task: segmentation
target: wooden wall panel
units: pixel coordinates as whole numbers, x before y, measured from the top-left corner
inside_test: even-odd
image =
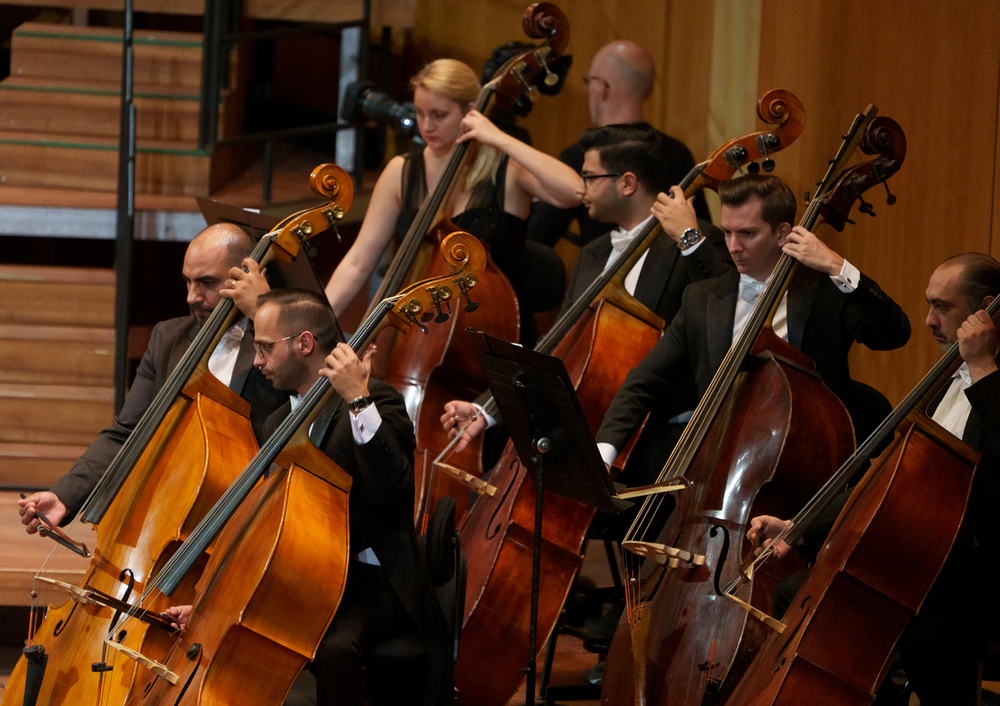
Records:
[[[574,64],[561,95],[543,98],[526,122],[537,147],[555,155],[588,125],[585,88],[581,80],[596,49],[615,38],[630,38],[649,49],[657,63],[658,76],[646,114],[651,123],[687,142],[697,160],[707,156],[719,140],[754,122],[747,95],[777,88],[792,90],[805,102],[806,130],[797,143],[777,157],[778,171],[800,195],[813,188],[853,116],[871,101],[904,127],[909,148],[902,170],[889,184],[899,203],[887,208],[882,188],[868,195],[879,217],[858,216],[859,223],[840,235],[824,227],[823,237],[883,285],[908,313],[914,330],[910,344],[897,353],[872,353],[862,348],[851,355],[855,376],[881,389],[896,403],[940,354],[924,328],[924,287],[931,270],[949,255],[973,249],[1000,255],[1000,214],[994,215],[994,203],[1000,203],[1000,124],[1000,4],[992,0],[958,0],[945,4],[900,3],[894,0],[770,0],[763,2],[664,0],[656,2],[561,0],[559,4],[569,16]],[[418,54],[425,57],[453,56],[479,67],[494,45],[520,37],[519,18],[526,5],[518,0],[420,0],[413,37]]]
[[[530,130],[535,147],[556,155],[589,126],[585,86],[582,81],[595,50],[614,39],[628,38],[645,47],[655,58],[658,73],[645,115],[651,124],[685,141],[698,160],[703,158],[715,147],[707,145],[707,119],[712,47],[711,40],[714,2],[662,1],[640,3],[619,0],[597,3],[590,0],[558,0],[558,4],[568,16],[570,24],[569,52],[575,59],[562,92],[557,97],[542,97],[523,124]],[[421,0],[418,5],[412,46],[424,60],[445,56],[462,60],[479,70],[492,48],[509,40],[524,40],[520,19],[528,3],[523,0],[480,0],[473,2],[454,0]]]
[[[909,146],[903,168],[889,185],[899,202],[888,208],[882,187],[868,193],[878,218],[855,214],[858,224],[839,235],[825,227],[821,237],[881,284],[909,314],[914,333],[905,349],[891,353],[874,353],[862,348],[851,354],[854,376],[878,387],[897,403],[941,354],[923,324],[925,313],[924,290],[928,276],[945,257],[964,251],[998,252],[991,240],[996,179],[998,91],[1000,72],[1000,5],[989,0],[957,0],[946,5],[904,4],[888,0],[795,2],[791,0],[770,0],[763,5],[759,83],[761,89],[779,86],[797,92],[806,107],[806,129],[798,143],[782,155],[778,169],[799,195],[814,186],[837,147],[839,135],[869,101],[902,126]]]

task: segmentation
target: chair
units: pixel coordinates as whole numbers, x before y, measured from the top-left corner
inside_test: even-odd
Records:
[[[467,563],[460,544],[460,534],[455,528],[455,501],[448,496],[439,501],[429,522],[427,534],[417,538],[420,556],[426,564],[428,577],[435,590],[437,599],[444,615],[448,633],[453,638],[452,650],[446,665],[445,681],[451,685],[463,619]],[[374,706],[378,704],[419,704],[423,702],[423,689],[415,689],[413,685],[423,683],[427,668],[427,653],[416,632],[391,639],[377,646],[367,657],[366,664],[368,700]]]

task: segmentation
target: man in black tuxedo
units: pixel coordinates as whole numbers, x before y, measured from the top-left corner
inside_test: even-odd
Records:
[[[585,151],[581,197],[589,215],[596,220],[613,223],[617,226],[612,232],[600,236],[581,250],[566,292],[562,310],[567,310],[657,217],[664,230],[626,276],[624,285],[628,293],[667,322],[673,319],[680,306],[683,291],[689,283],[723,274],[731,268],[731,260],[721,231],[710,223],[697,219],[692,200],[685,198],[682,190],[668,181],[663,173],[664,143],[660,133],[646,123],[631,123],[587,129],[579,141]],[[457,447],[459,451],[494,421],[481,413],[481,406],[456,400],[447,404],[441,420],[445,429],[455,434],[457,428],[468,429]],[[663,439],[678,439],[686,420],[675,413],[651,423],[662,427]],[[646,463],[645,442],[641,442],[630,466],[655,474],[655,464]],[[627,475],[618,479],[631,485],[642,485],[652,481],[645,475],[633,478],[631,467]],[[693,380],[689,380],[686,407],[679,412],[691,410],[696,402]]]
[[[933,420],[983,454],[973,481],[964,525],[926,601],[904,631],[899,643],[901,663],[923,706],[959,706],[976,704],[978,650],[988,640],[997,640],[998,617],[994,591],[1000,572],[1000,527],[995,514],[1000,501],[1000,374],[997,363],[998,334],[985,309],[1000,290],[1000,262],[981,253],[967,253],[947,259],[931,276],[925,293],[929,308],[925,323],[945,351],[957,340],[963,363],[926,410]],[[804,535],[800,552],[812,563],[851,493],[851,487],[839,496]],[[767,515],[754,518],[746,536],[756,546],[776,537],[788,522]],[[774,601],[776,616],[780,617],[809,573],[794,574],[779,586]],[[898,691],[887,678],[874,703],[889,706],[902,702]],[[774,548],[780,558],[792,549],[781,541]]]
[[[900,347],[909,339],[910,327],[905,313],[876,284],[802,227],[792,227],[796,208],[795,198],[785,183],[772,175],[747,175],[721,184],[719,190],[726,244],[738,271],[691,284],[685,291],[679,311],[658,343],[638,366],[631,371],[612,402],[596,437],[604,460],[610,464],[651,409],[663,414],[676,414],[688,408],[686,396],[678,393],[680,383],[694,374],[699,399],[705,391],[730,346],[745,325],[753,304],[783,253],[797,259],[802,265],[790,284],[788,294],[779,305],[774,324],[775,333],[815,361],[817,372],[835,393],[847,398],[850,384],[847,354],[855,340],[879,351]]]
[[[122,408],[108,428],[104,430],[68,472],[48,491],[39,492],[19,501],[22,522],[30,534],[37,531],[36,507],[53,523],[64,524],[74,516],[135,427],[221,298],[223,291],[233,283],[228,274],[231,267],[237,267],[253,251],[254,243],[251,237],[234,224],[222,223],[207,227],[193,239],[186,250],[182,271],[187,288],[187,302],[192,315],[165,320],[156,325]],[[262,439],[264,419],[287,400],[287,394],[276,391],[252,364],[254,356],[252,328],[245,317],[227,331],[211,355],[208,365],[210,372],[250,403],[250,421],[258,442]]]
[[[329,379],[336,393],[310,428],[317,447],[354,478],[349,498],[350,559],[344,596],[331,625],[321,643],[313,664],[319,705],[365,703],[365,656],[372,648],[390,638],[416,630],[428,651],[430,667],[426,685],[415,686],[413,703],[434,703],[453,690],[444,671],[446,629],[418,554],[412,515],[414,496],[413,452],[415,447],[414,431],[401,395],[389,385],[369,378],[372,349],[361,360],[347,344],[338,341],[340,331],[327,301],[318,294],[303,290],[276,290],[260,296],[255,319],[256,364],[276,388],[293,394],[292,398],[269,417],[264,428],[270,433],[286,417],[321,374]]]
[[[652,92],[656,67],[649,52],[630,40],[616,40],[600,48],[594,56],[584,79],[587,84],[588,106],[591,123],[598,128],[611,124],[643,123],[643,105]],[[583,206],[561,209],[540,202],[533,205],[527,238],[552,246],[563,236],[574,219],[579,223],[581,245],[585,245],[611,230],[616,222],[592,214]],[[696,163],[687,145],[675,138],[656,130],[662,141],[663,160],[658,166],[665,185],[658,190],[665,191],[670,187],[679,184]],[[563,150],[559,159],[581,173],[586,149],[579,141]],[[710,216],[704,197],[700,194],[695,197],[695,209],[699,218],[709,222]]]

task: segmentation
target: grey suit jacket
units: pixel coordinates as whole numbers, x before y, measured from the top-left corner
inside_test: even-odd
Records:
[[[153,329],[148,347],[140,362],[137,372],[123,406],[109,427],[103,430],[66,475],[61,478],[51,489],[67,507],[68,513],[63,525],[73,517],[103,474],[160,390],[198,332],[197,320],[190,316],[166,320],[157,324]],[[264,419],[288,399],[288,394],[275,390],[254,365],[253,335],[252,327],[244,337],[233,373],[230,388],[251,404],[251,423],[259,442],[262,438]]]

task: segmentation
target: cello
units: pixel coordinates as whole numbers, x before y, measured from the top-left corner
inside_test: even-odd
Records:
[[[426,516],[425,509],[435,507],[426,498],[428,455],[432,458],[448,441],[439,428],[437,410],[455,396],[476,396],[487,387],[473,351],[461,332],[468,326],[483,330],[504,340],[519,340],[520,318],[518,301],[511,284],[490,258],[478,297],[492,303],[488,311],[458,311],[445,326],[434,327],[430,335],[418,341],[388,331],[378,342],[380,352],[374,362],[373,374],[403,393],[409,415],[415,425],[417,444],[415,459],[417,482],[414,513],[418,523]],[[541,1],[526,8],[522,25],[528,37],[544,39],[543,43],[508,60],[483,87],[475,103],[475,109],[485,114],[493,105],[509,111],[523,94],[533,101],[540,90],[547,93],[559,88],[559,77],[550,68],[566,48],[569,38],[568,20],[556,5]],[[456,145],[437,187],[427,195],[406,234],[375,297],[376,302],[387,292],[396,291],[404,282],[443,275],[441,260],[431,254],[442,236],[456,229],[445,210],[468,148],[467,142]],[[450,301],[434,302],[438,318],[451,306]],[[463,509],[468,503],[467,495],[457,495],[458,506]],[[435,311],[426,313],[427,320],[434,317]],[[483,475],[480,467],[475,475]]]
[[[208,372],[210,351],[237,317],[231,300],[225,299],[218,304],[120,450],[82,512],[81,520],[96,524],[96,545],[90,565],[80,586],[58,585],[70,600],[52,607],[31,640],[47,654],[46,673],[35,696],[45,704],[72,704],[122,701],[131,680],[131,668],[115,665],[102,639],[109,626],[142,588],[157,565],[165,561],[233,479],[232,464],[245,465],[258,448],[248,418],[250,405]],[[353,184],[345,171],[333,165],[321,165],[314,170],[309,180],[314,192],[326,198],[325,204],[291,215],[257,244],[251,256],[260,263],[273,256],[289,261],[299,250],[303,241],[332,227],[343,217],[353,198]],[[28,665],[20,660],[3,695],[3,705],[20,703]],[[180,592],[193,597],[193,579]],[[172,502],[157,502],[166,493]],[[52,582],[42,574],[37,580]]]
[[[353,478],[311,443],[308,431],[334,393],[328,379],[321,375],[304,396],[301,404],[281,422],[248,466],[149,585],[136,607],[172,594],[211,545],[211,557],[201,577],[188,624],[163,656],[117,639],[117,625],[107,643],[146,668],[126,704],[189,704],[204,703],[281,704],[300,669],[311,659],[335,612],[344,588],[349,550],[348,496]],[[462,269],[448,276],[416,283],[397,295],[382,301],[349,342],[360,353],[385,326],[423,329],[418,316],[433,304],[434,297],[475,287],[485,265],[485,253],[475,237],[459,232],[444,240],[442,252]]]
[[[890,665],[894,647],[910,619],[918,612],[959,534],[980,454],[929,418],[925,409],[952,377],[960,362],[957,341],[826,485],[802,509],[778,538],[794,544],[877,449],[895,433],[892,444],[882,453],[855,488],[830,533],[809,576],[781,621],[767,621],[773,629],[726,704],[799,704],[806,697],[818,706],[870,704]],[[740,567],[749,576],[773,554],[770,546]],[[992,318],[1000,309],[1000,297],[986,308]],[[921,512],[928,498],[934,498],[933,512]],[[726,590],[726,596],[737,590],[738,579]]]
[[[461,526],[468,563],[464,633],[455,668],[456,685],[463,702],[480,706],[505,703],[517,689],[523,677],[521,666],[528,650],[530,625],[527,616],[530,594],[536,490],[512,443],[508,444],[483,496],[475,503]],[[604,273],[590,285],[535,348],[563,358],[592,430],[598,427],[609,404],[629,369],[641,359],[659,338],[665,322],[627,293],[623,281],[633,266],[663,231],[655,218]],[[546,492],[538,621],[539,646],[551,634],[581,560],[582,545],[595,510]],[[687,197],[705,187],[713,188],[751,160],[764,158],[790,145],[803,130],[803,107],[795,96],[785,91],[770,91],[759,100],[758,114],[765,123],[777,124],[776,130],[749,134],[726,142],[687,175],[681,185]],[[437,478],[458,477],[442,466]],[[615,466],[624,464],[628,454],[622,454]],[[481,665],[491,664],[488,675]]]
[[[763,639],[762,629],[731,601],[721,600],[721,586],[737,573],[744,548],[740,541],[750,517],[779,508],[797,507],[835,472],[833,465],[850,454],[855,440],[846,409],[814,372],[812,360],[773,334],[770,324],[797,265],[793,257],[781,255],[742,332],[729,349],[662,472],[657,485],[631,494],[650,494],[621,547],[656,563],[654,574],[644,580],[634,562],[629,568],[625,613],[612,642],[602,686],[602,704],[710,704],[734,687],[735,679]],[[855,200],[868,188],[896,173],[905,154],[905,140],[897,124],[887,118],[877,118],[871,105],[852,125],[800,223],[809,231],[822,220],[841,230]],[[787,562],[741,585],[739,599],[746,604],[766,603],[772,584],[797,569]],[[677,505],[656,542],[645,535],[666,491],[676,495]],[[843,169],[859,142],[864,152],[880,155],[870,162]]]

